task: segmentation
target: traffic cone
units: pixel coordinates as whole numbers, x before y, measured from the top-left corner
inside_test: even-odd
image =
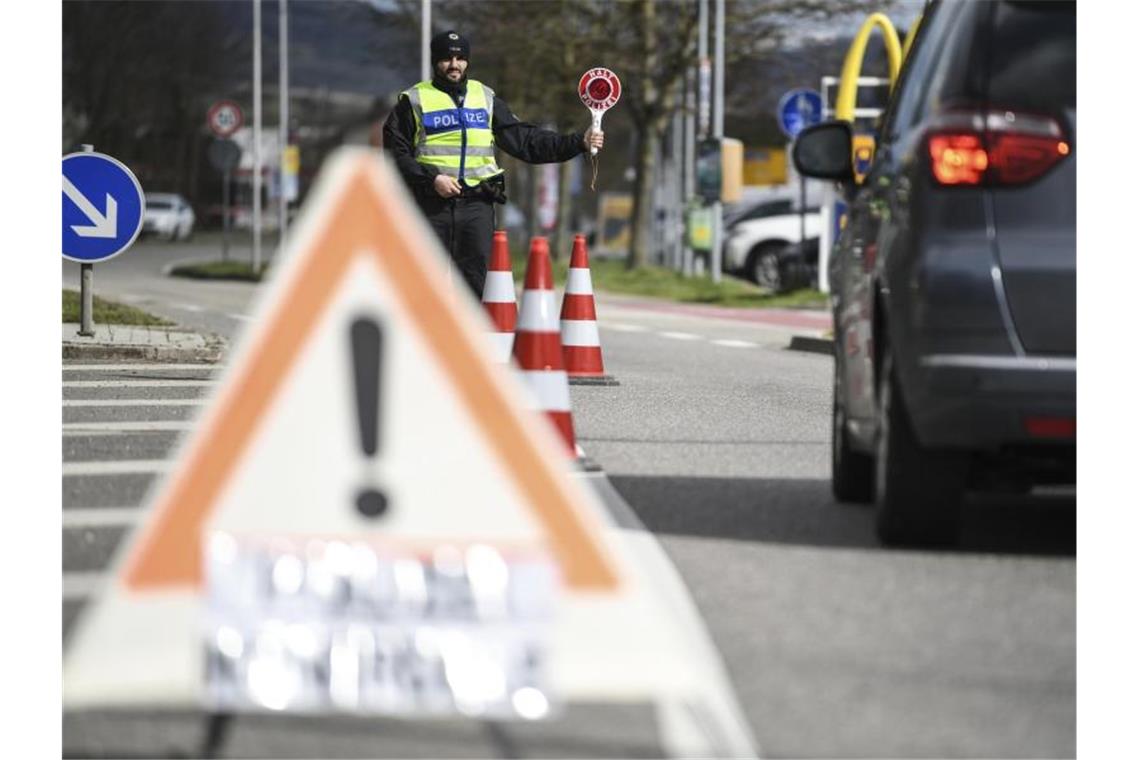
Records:
[[[578,457],[570,406],[569,384],[564,367],[559,327],[555,315],[555,298],[548,244],[544,237],[534,237],[531,242],[518,322],[513,345],[513,356],[521,371],[523,381],[531,388],[538,410],[544,411],[553,424],[572,458]]]
[[[565,366],[571,384],[607,385],[618,385],[617,380],[605,373],[596,316],[595,302],[589,265],[586,238],[582,235],[575,235],[561,312],[561,334]]]
[[[491,336],[495,361],[505,364],[510,361],[517,318],[517,306],[515,298],[515,289],[508,247],[507,235],[506,231],[494,231],[491,254],[482,295],[482,303],[494,326]]]

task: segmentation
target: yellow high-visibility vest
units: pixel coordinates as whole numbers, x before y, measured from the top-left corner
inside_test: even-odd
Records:
[[[496,163],[491,126],[494,100],[494,90],[479,82],[468,79],[463,108],[458,108],[450,95],[434,87],[430,81],[421,82],[404,92],[412,106],[416,121],[416,132],[414,154],[416,160],[425,165],[437,167],[442,173],[455,177],[470,187],[504,172]]]

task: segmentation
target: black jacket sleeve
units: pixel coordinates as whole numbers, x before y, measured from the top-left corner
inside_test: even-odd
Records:
[[[414,192],[426,194],[431,190],[433,181],[439,172],[435,167],[424,165],[414,159],[414,148],[416,128],[415,118],[411,104],[406,96],[401,95],[385,122],[383,129],[383,149],[389,153],[405,181]]]
[[[518,120],[504,100],[496,96],[493,111],[492,130],[496,146],[515,158],[530,163],[550,163],[567,161],[584,152],[583,141],[583,132],[561,134]]]

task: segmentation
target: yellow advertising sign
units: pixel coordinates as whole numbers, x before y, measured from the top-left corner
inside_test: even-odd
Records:
[[[299,146],[295,145],[288,145],[284,150],[284,170],[287,174],[296,175],[299,173],[300,163],[300,153]]]
[[[751,147],[744,150],[743,184],[747,186],[780,185],[785,184],[788,178],[787,161],[787,152],[781,147]]]
[[[633,195],[626,193],[602,193],[599,198],[597,231],[595,251],[614,254],[625,253],[628,249],[631,233],[630,229],[633,206]]]
[[[875,136],[868,134],[853,134],[852,139],[853,166],[856,183],[861,183],[869,170],[874,156],[875,144]]]
[[[727,203],[739,202],[742,196],[743,174],[743,162],[744,152],[743,143],[738,139],[726,137],[722,140],[721,152],[722,172],[721,201]]]

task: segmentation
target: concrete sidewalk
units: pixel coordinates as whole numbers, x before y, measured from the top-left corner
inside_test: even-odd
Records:
[[[94,330],[95,336],[79,336],[79,323],[62,323],[62,355],[64,359],[111,360],[140,360],[176,363],[213,363],[223,360],[227,345],[222,337],[168,327],[158,327],[96,324]]]

